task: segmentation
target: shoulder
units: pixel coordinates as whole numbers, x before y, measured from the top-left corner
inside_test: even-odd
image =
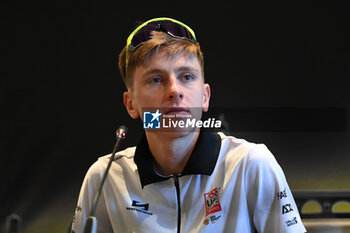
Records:
[[[249,151],[246,158],[247,162],[250,166],[254,166],[263,165],[263,166],[270,165],[275,165],[277,162],[274,156],[265,144],[255,144]]]
[[[233,154],[240,154],[245,155],[256,145],[253,143],[251,143],[243,139],[240,139],[233,136],[227,136],[220,132],[218,134],[221,139],[221,152],[226,154],[227,153],[232,155]]]
[[[242,145],[250,143],[249,142],[243,139],[237,138],[233,136],[229,136],[224,134],[225,133],[219,132],[217,133],[221,139],[223,145],[227,144],[231,146],[237,146]]]
[[[264,189],[267,194],[270,191],[275,192],[281,188],[279,187],[287,187],[287,182],[284,173],[281,167],[278,163],[274,156],[265,144],[257,144],[252,148],[250,149],[243,161],[244,167],[245,181],[247,186],[255,186],[255,188]]]
[[[265,144],[258,144],[246,141],[247,140],[237,138],[232,136],[227,136],[221,133],[218,133],[221,138],[221,148],[222,158],[227,162],[233,163],[237,166],[239,163],[241,168],[242,168],[248,176],[252,175],[268,173],[275,173],[279,174],[282,173],[281,169],[274,156]]]
[[[277,161],[274,156],[271,152],[267,147],[266,145],[262,144],[257,144],[252,148],[251,148],[247,154],[246,159],[246,167],[248,172],[269,172],[280,173],[282,172],[280,167]]]
[[[136,147],[130,147],[116,153],[113,161],[111,169],[116,170],[122,169],[124,167],[131,167],[136,166],[133,159],[134,157]],[[110,159],[111,155],[112,154],[110,154],[99,157],[98,160],[91,165],[86,175],[88,177],[101,177],[106,169]]]
[[[225,159],[228,160],[233,159],[243,163],[247,166],[251,166],[258,165],[261,163],[265,163],[270,161],[274,161],[274,157],[267,147],[263,144],[258,144],[250,142],[246,140],[237,138],[233,136],[227,136],[222,133],[217,133],[221,138],[221,153],[225,154]]]

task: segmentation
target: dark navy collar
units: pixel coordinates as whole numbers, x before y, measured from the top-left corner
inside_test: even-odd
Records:
[[[206,175],[210,176],[214,170],[218,157],[220,151],[221,143],[221,139],[219,135],[212,132],[208,130],[201,130],[200,134],[197,140],[196,144],[190,157],[181,175],[181,176],[188,175]],[[162,181],[170,178],[168,177],[163,177],[154,172],[153,167],[153,157],[149,149],[149,148],[145,133],[137,145],[134,160],[137,166],[142,186],[142,188],[146,185]]]

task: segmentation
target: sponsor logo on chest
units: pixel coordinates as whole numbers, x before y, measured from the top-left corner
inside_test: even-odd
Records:
[[[205,204],[206,212],[206,216],[210,215],[210,214],[218,212],[222,210],[220,203],[220,192],[221,188],[214,188],[209,192],[204,194]]]
[[[209,192],[204,194],[204,198],[205,204],[206,213],[205,218],[203,222],[204,225],[208,225],[211,221],[211,223],[215,223],[217,221],[221,218],[221,215],[215,215],[213,214],[222,211],[221,205],[220,202],[220,195],[221,187],[217,188],[215,188],[210,191]],[[212,215],[209,217],[207,216]]]

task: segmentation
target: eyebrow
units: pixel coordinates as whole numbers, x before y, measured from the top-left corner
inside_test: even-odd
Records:
[[[192,66],[181,66],[175,69],[177,73],[178,72],[194,72],[198,74],[199,74],[199,70],[196,68]]]
[[[198,69],[192,66],[179,66],[181,67],[176,67],[175,70],[176,73],[185,72],[191,72],[196,74],[199,75],[200,73]],[[153,69],[148,70],[142,75],[145,76],[146,76],[150,74],[157,73],[168,73],[168,71],[167,69],[155,68]]]

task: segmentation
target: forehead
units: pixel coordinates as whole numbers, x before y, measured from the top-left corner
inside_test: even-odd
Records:
[[[146,59],[144,63],[136,67],[135,73],[135,77],[151,70],[157,69],[166,71],[171,72],[183,69],[192,70],[196,72],[201,76],[202,76],[201,68],[200,63],[197,57],[193,54],[186,54],[182,52],[171,55],[165,50],[162,49],[158,50],[152,51]]]

